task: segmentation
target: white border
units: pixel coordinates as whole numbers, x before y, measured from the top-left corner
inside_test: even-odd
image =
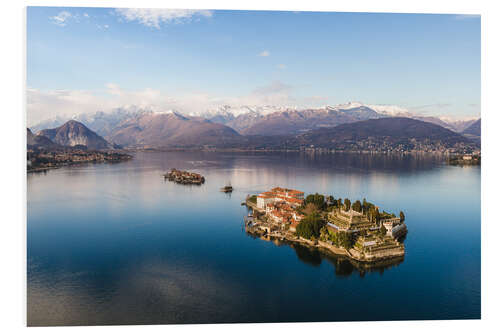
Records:
[[[500,159],[497,154],[500,141],[498,123],[500,107],[499,63],[500,59],[499,44],[500,20],[498,7],[494,1],[450,1],[423,0],[408,2],[394,0],[360,1],[349,0],[335,1],[243,1],[198,1],[182,0],[157,1],[149,0],[93,1],[34,1],[12,1],[4,5],[1,10],[2,38],[1,64],[2,128],[0,135],[2,162],[1,220],[2,230],[0,243],[2,263],[0,309],[1,326],[9,331],[26,329],[26,287],[26,214],[25,107],[25,6],[139,7],[160,8],[241,9],[338,11],[482,14],[482,156],[482,320],[464,321],[373,322],[290,324],[188,325],[148,326],[128,326],[61,328],[30,328],[37,331],[58,330],[129,331],[134,330],[161,331],[168,330],[182,332],[198,330],[220,332],[267,330],[284,330],[294,332],[309,330],[325,331],[332,330],[383,332],[412,332],[452,330],[456,332],[469,332],[473,330],[488,331],[499,325],[498,320],[499,278],[498,236],[500,232],[497,203]]]

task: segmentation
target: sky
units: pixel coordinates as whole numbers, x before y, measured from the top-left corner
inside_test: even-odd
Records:
[[[304,108],[338,104],[354,101],[370,104],[398,105],[415,113],[456,117],[480,117],[481,79],[480,75],[481,25],[478,15],[345,13],[331,12],[251,11],[86,8],[27,7],[27,96],[28,126],[55,116],[108,110],[131,105],[162,111],[173,110],[183,113],[198,113],[225,105],[271,105]]]

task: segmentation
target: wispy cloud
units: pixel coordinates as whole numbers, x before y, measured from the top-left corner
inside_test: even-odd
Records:
[[[280,81],[275,81],[271,83],[271,84],[259,87],[256,88],[253,92],[254,94],[258,94],[262,95],[278,93],[287,93],[291,91],[292,88],[293,87]]]
[[[268,50],[264,50],[257,55],[260,57],[266,57],[270,56],[270,52]]]
[[[157,9],[135,8],[119,8],[114,11],[126,20],[129,21],[138,21],[139,23],[152,28],[160,29],[161,24],[166,23],[182,23],[191,21],[195,17],[210,17],[213,15],[212,11],[206,10],[180,9]]]
[[[278,69],[283,70],[287,68],[288,67],[284,64],[278,64],[277,67]]]
[[[446,108],[452,106],[452,104],[446,103],[437,103],[435,104],[431,104],[416,106],[411,107],[411,109],[418,110],[426,109],[439,108],[439,109]]]
[[[61,11],[58,15],[50,17],[49,18],[52,23],[62,27],[66,26],[67,23],[73,16],[70,12],[66,11]]]

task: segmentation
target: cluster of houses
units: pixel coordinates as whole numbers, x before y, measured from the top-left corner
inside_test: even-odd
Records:
[[[115,152],[97,151],[91,151],[75,149],[70,149],[54,151],[48,151],[28,149],[27,152],[27,167],[28,171],[42,170],[48,168],[55,168],[63,166],[83,163],[88,162],[117,162],[131,159],[130,155]]]
[[[295,231],[297,225],[304,216],[297,212],[296,208],[303,204],[304,196],[304,192],[292,189],[283,188],[279,187],[275,187],[269,191],[261,193],[257,196],[257,208],[264,211],[269,220],[277,224],[288,225],[291,231]]]

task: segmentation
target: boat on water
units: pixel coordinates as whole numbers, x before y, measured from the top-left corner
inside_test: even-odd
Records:
[[[231,193],[233,190],[233,188],[230,183],[229,185],[227,185],[221,188],[221,191],[225,193]]]

